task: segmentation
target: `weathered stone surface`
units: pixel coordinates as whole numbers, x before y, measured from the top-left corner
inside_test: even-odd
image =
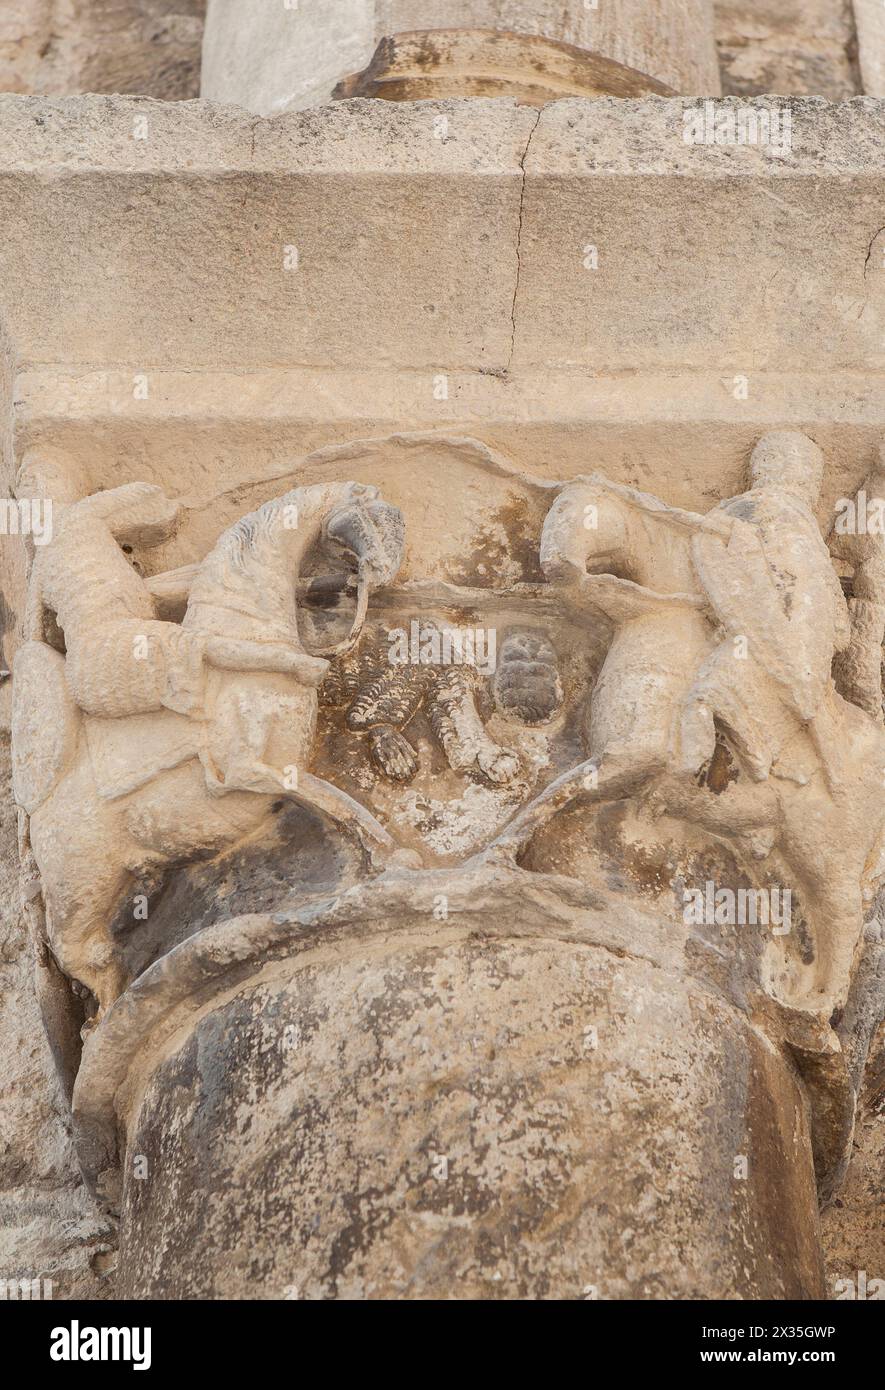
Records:
[[[826,505],[856,488],[874,460],[883,424],[883,114],[869,98],[834,107],[813,100],[792,102],[794,146],[785,159],[757,147],[685,145],[680,102],[560,102],[539,113],[500,102],[405,105],[359,102],[257,122],[231,109],[100,99],[42,104],[7,98],[2,125],[5,172],[0,183],[6,238],[0,250],[0,284],[22,366],[17,389],[19,447],[63,445],[98,488],[120,481],[121,459],[138,461],[128,475],[175,486],[186,458],[190,488],[202,499],[246,476],[274,475],[292,458],[328,443],[411,427],[484,434],[522,466],[555,478],[603,457],[613,476],[640,484],[661,472],[675,481],[672,500],[691,507],[737,486],[749,448],[767,427],[808,429],[829,454]],[[63,226],[82,227],[91,250],[81,255]],[[434,138],[436,116],[448,118],[451,139]],[[287,245],[299,251],[298,270],[284,269]],[[140,116],[148,120],[149,139],[132,139]]]
[[[717,997],[646,958],[644,940],[633,957],[521,922],[519,938],[460,912],[448,926],[425,923],[361,930],[358,955],[340,937],[305,953],[289,977],[243,989],[201,1019],[185,1042],[172,1041],[132,1109],[120,1289],[131,1298],[408,1298],[598,1298],[820,1297],[823,1290],[810,1162],[801,1101],[789,1071]],[[739,1154],[748,1158],[750,1181],[735,1176]]]
[[[515,34],[508,30],[457,30],[407,31],[383,39],[366,69],[340,81],[333,91],[333,100],[360,97],[399,101],[477,97],[510,97],[539,109],[551,101],[569,97],[596,99],[603,97],[635,98],[649,95],[674,96],[673,89],[656,79],[593,52],[536,35]]]
[[[205,0],[7,0],[0,16],[0,91],[65,95],[81,92],[117,92],[138,93],[170,101],[198,95],[201,46]]]
[[[17,544],[0,545],[0,673],[11,672],[12,657],[20,636],[23,617],[23,603],[27,585],[28,556],[25,547]],[[0,312],[0,487],[6,497],[14,495],[15,471],[14,414],[14,391],[16,367],[12,343],[6,331],[4,318]],[[11,686],[6,673],[0,676],[0,729],[8,733],[11,707]]]
[[[16,656],[15,773],[34,942],[76,983],[86,1038],[79,1070],[64,1041],[65,1016],[37,970],[52,1047],[72,1072],[77,1151],[91,1190],[122,1220],[121,1290],[130,1297],[821,1297],[825,1288],[816,1206],[843,1181],[864,1061],[882,1010],[879,911],[881,700],[852,706],[832,684],[833,652],[882,643],[847,605],[813,511],[825,464],[818,447],[797,433],[766,435],[752,452],[750,490],[701,517],[595,474],[560,484],[521,474],[479,442],[417,435],[327,449],[300,469],[305,481],[227,527],[209,551],[154,485],[128,484],[64,504],[51,543],[32,562],[26,644]],[[425,614],[425,633],[467,618],[496,632],[544,633],[557,696],[544,710],[492,703],[478,676],[431,670],[417,686],[372,657],[329,673],[348,693],[316,695],[329,653],[350,659],[377,586],[377,627]],[[690,917],[684,903],[719,886],[731,894],[795,894],[794,917]],[[60,729],[58,682],[80,735],[57,745],[40,737],[39,709]],[[854,555],[856,592],[884,599],[876,553]],[[334,556],[356,568],[356,608],[318,601],[347,588]],[[25,475],[39,495],[61,480],[33,454]],[[415,459],[441,459],[450,463],[417,491]],[[277,820],[287,801],[313,811],[315,822]],[[376,471],[385,495],[340,475]],[[143,578],[151,550],[167,568]],[[614,1195],[630,1190],[630,1225]],[[359,854],[337,853],[343,828]],[[378,1146],[395,1115],[397,1143]]]
[[[118,365],[231,367],[375,362],[380,341],[392,366],[502,369],[519,362],[620,370],[630,341],[632,370],[657,366],[677,347],[679,367],[726,369],[754,356],[756,370],[807,366],[831,344],[834,370],[881,365],[877,258],[872,256],[884,163],[882,109],[866,99],[835,107],[816,101],[793,101],[793,150],[782,158],[764,147],[685,144],[684,102],[557,102],[539,114],[501,102],[404,106],[364,101],[257,123],[232,111],[197,106],[172,109],[122,99],[40,104],[6,99],[1,148],[8,234],[1,274],[20,361]],[[283,222],[300,252],[300,268],[286,277],[280,219],[285,199],[298,188],[298,215]],[[63,241],[61,219],[83,220],[88,210],[92,252],[81,259]],[[792,227],[804,217],[820,218],[821,237],[800,266]],[[122,239],[119,227],[136,188],[144,195],[142,216]],[[538,324],[531,283],[560,289]],[[160,299],[168,305],[168,333],[151,332],[148,305]],[[53,259],[36,267],[33,226],[44,228]],[[133,330],[124,336],[105,292],[108,278]],[[350,195],[329,221],[330,199],[344,176]],[[583,266],[590,236],[601,254],[598,273]],[[395,269],[388,252],[400,226],[403,264]],[[435,115],[448,115],[451,139],[435,138]],[[401,280],[396,320],[389,300],[393,273]],[[710,269],[721,274],[725,302],[717,304]],[[385,183],[384,221],[374,192],[375,176]],[[660,327],[656,334],[638,332],[639,312]],[[642,191],[652,177],[657,194],[653,209]],[[147,121],[147,139],[134,138],[139,117]],[[60,304],[54,290],[63,275],[68,291]],[[486,336],[471,345],[470,334],[482,321]],[[224,167],[228,177],[208,184],[207,175]],[[432,298],[443,285],[450,291],[445,305]],[[93,257],[101,262],[106,280],[95,279]],[[674,322],[673,298],[686,309]],[[531,321],[519,320],[527,296]]]
[[[0,975],[0,1111],[0,1279],[49,1279],[55,1298],[100,1298],[109,1296],[112,1285],[98,1271],[114,1260],[106,1254],[117,1247],[114,1224],[101,1216],[83,1186],[70,1139],[70,1119],[43,1030],[33,986],[34,963],[33,946],[26,933],[21,909],[15,808],[11,798],[8,736],[0,744]]]
[[[883,967],[879,789],[885,577],[875,544],[831,529],[839,500],[881,491],[884,122],[880,102],[760,101],[751,119],[789,110],[791,142],[685,141],[696,101],[562,101],[539,112],[506,102],[344,103],[263,120],[229,107],[102,97],[70,101],[0,100],[0,460],[6,494],[54,499],[53,543],[0,538],[5,665],[16,659],[16,766],[23,904],[11,887],[0,1039],[13,1039],[1,1082],[11,1126],[2,1139],[0,1277],[53,1277],[57,1295],[105,1296],[115,1235],[75,1177],[65,1101],[72,1088],[77,1153],[102,1209],[123,1214],[123,1292],[156,1297],[818,1297],[882,1261],[873,1219]],[[852,91],[851,33],[833,5],[787,63],[780,45],[799,12],[759,23],[763,3],[730,81]],[[104,4],[77,16],[78,81],[130,84],[127,65],[160,11]],[[687,920],[684,897],[714,882],[736,893],[795,892],[791,927]],[[436,647],[452,626],[498,640],[498,669],[435,655],[398,670],[389,653],[414,628]],[[143,91],[184,83],[178,39],[162,45]],[[96,68],[95,23],[131,26]],[[421,23],[420,5],[380,5],[387,26]],[[609,22],[612,7],[557,14],[561,26]],[[300,515],[294,538],[272,531],[288,498]],[[746,120],[746,102],[713,103],[711,120]],[[494,17],[518,27],[525,5],[497,4]],[[72,81],[73,60],[27,79]],[[39,1015],[60,1073],[54,1090]]]
[[[608,0],[598,7],[563,6],[556,0],[460,0],[443,4],[438,0],[339,0],[333,7],[320,0],[302,0],[298,6],[255,5],[249,0],[209,0],[203,51],[202,96],[217,102],[235,103],[265,116],[327,102],[337,82],[366,67],[380,40],[405,31],[467,29],[500,30],[542,36],[587,49],[654,77],[680,93],[716,95],[720,89],[710,0],[662,0],[651,14],[643,0]]]
[[[609,0],[596,6],[562,5],[556,0],[445,0],[376,0],[376,37],[412,29],[466,27],[507,29],[518,32],[543,34],[596,52],[662,80],[679,93],[715,95],[720,91],[713,35],[712,7],[708,0],[661,0],[653,14],[643,0]]]
[[[822,1214],[822,1237],[827,1269],[827,1290],[831,1297],[851,1297],[849,1283],[857,1290],[861,1270],[871,1279],[881,1277],[879,1271],[885,1268],[885,1214],[882,1201],[883,1177],[885,1173],[885,1126],[882,1119],[883,1084],[883,1040],[881,1036],[871,1052],[866,1081],[861,1094],[851,1162],[844,1186]]]
[[[745,0],[716,0],[716,33],[724,93],[750,96],[767,93],[816,95],[839,101],[864,90],[873,95],[881,95],[868,85],[860,86],[852,0]]]
[[[56,168],[50,196],[68,283],[66,310],[81,326],[63,354],[72,362],[131,362],[133,370],[157,368],[171,353],[180,365],[337,362],[341,365],[377,362],[380,341],[389,362],[426,366],[455,359],[494,364],[506,357],[510,336],[514,247],[518,227],[522,155],[537,113],[492,102],[474,110],[459,140],[436,140],[431,109],[409,108],[407,145],[403,145],[399,110],[382,103],[336,104],[331,118],[312,112],[258,124],[241,113],[198,105],[176,108],[129,101],[90,99],[28,114],[18,102],[2,134],[7,153],[33,170],[46,158]],[[46,276],[23,288],[21,265],[11,327],[22,361],[57,359],[59,342],[38,344],[20,315],[37,318],[48,309]],[[83,198],[82,176],[104,186],[105,211],[89,211],[91,252],[76,269],[68,218],[79,218],[67,200]],[[115,289],[89,342],[82,313],[87,280],[95,284],[95,259]],[[421,246],[412,235],[418,210],[431,238]],[[161,332],[152,306],[163,300],[167,307],[166,331]],[[12,289],[12,257],[0,270],[0,285]],[[409,286],[407,296],[390,296],[390,276]],[[298,250],[299,270],[286,270],[286,246]],[[149,123],[147,139],[135,138],[141,117]],[[136,317],[123,329],[123,303]],[[341,176],[355,181],[343,200]],[[24,175],[32,196],[41,200],[34,180]],[[433,224],[449,228],[444,239],[431,232]],[[353,137],[361,144],[355,173]],[[467,270],[464,247],[475,248]],[[142,213],[133,219],[134,195]]]

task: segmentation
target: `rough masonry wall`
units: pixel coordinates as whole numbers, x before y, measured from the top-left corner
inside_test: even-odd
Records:
[[[836,102],[862,91],[858,69],[855,23],[851,0],[748,0],[716,0],[716,31],[724,95],[751,95],[768,93],[821,95]]]
[[[207,0],[4,0],[0,15],[0,90],[19,93],[70,94],[82,92],[135,93],[166,100],[179,100],[198,95],[203,22]]]
[[[16,811],[10,794],[9,735],[0,733],[0,778],[4,793],[0,799],[0,1143],[0,1277],[8,1279],[51,1279],[54,1298],[101,1298],[109,1296],[112,1281],[103,1279],[115,1236],[85,1191],[72,1151],[69,1124],[34,995],[32,954],[20,906],[17,858]]]

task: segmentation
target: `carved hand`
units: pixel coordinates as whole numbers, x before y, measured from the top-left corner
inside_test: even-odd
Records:
[[[310,656],[284,643],[265,643],[221,637],[209,637],[206,643],[206,658],[213,665],[221,669],[239,672],[255,671],[291,674],[306,685],[315,688],[321,684],[329,667],[329,662],[324,659]]]

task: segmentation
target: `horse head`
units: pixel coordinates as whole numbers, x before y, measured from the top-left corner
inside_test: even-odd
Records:
[[[542,532],[540,552],[541,565],[549,582],[571,586],[580,584],[590,568],[596,572],[616,572],[629,541],[628,527],[622,507],[589,479],[578,478],[562,487],[546,518]]]
[[[322,540],[325,548],[355,571],[357,578],[357,607],[351,631],[345,640],[323,654],[327,656],[339,654],[349,649],[357,639],[365,621],[370,591],[390,583],[400,568],[404,554],[405,531],[404,519],[399,509],[383,500],[377,487],[356,483],[347,483],[343,498],[325,516],[322,529]]]

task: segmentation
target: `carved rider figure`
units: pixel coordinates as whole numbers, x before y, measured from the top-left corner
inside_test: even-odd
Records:
[[[368,485],[339,482],[295,489],[261,506],[226,531],[202,563],[162,577],[162,591],[188,599],[182,624],[159,620],[151,586],[134,570],[122,548],[154,546],[172,534],[179,509],[156,487],[136,482],[66,506],[56,537],[37,557],[31,580],[29,636],[16,656],[14,690],[14,787],[42,884],[46,939],[64,972],[86,985],[104,1010],[127,983],[114,941],[114,919],[138,884],[154,880],[170,865],[232,845],[257,828],[283,797],[324,813],[354,829],[368,855],[393,850],[391,838],[374,817],[351,797],[307,771],[317,712],[317,689],[329,666],[325,656],[304,651],[298,625],[299,577],[303,563],[316,546],[356,573],[357,603],[351,633],[327,654],[347,650],[363,626],[370,588],[389,582],[401,563],[404,531],[401,514]],[[53,616],[64,641],[64,655],[50,643]]]
[[[704,663],[684,701],[681,725],[682,768],[696,773],[712,756],[715,744],[714,718],[724,725],[754,780],[764,780],[781,757],[797,721],[808,728],[828,778],[838,784],[839,747],[834,728],[831,669],[835,654],[846,649],[852,636],[847,604],[813,510],[819,496],[824,462],[819,448],[801,433],[775,432],[760,440],[751,457],[751,487],[747,492],[726,501],[705,517],[691,545],[697,580],[724,635],[711,656]]]
[[[542,562],[550,580],[611,619],[615,632],[590,702],[589,759],[555,780],[502,831],[486,857],[511,861],[543,825],[572,802],[592,803],[636,795],[648,787],[673,815],[743,840],[756,859],[778,846],[813,917],[815,952],[811,963],[797,964],[786,1002],[814,1021],[820,1046],[831,1046],[827,1020],[845,1003],[863,923],[863,897],[880,878],[885,815],[881,792],[882,722],[838,694],[831,675],[834,658],[857,647],[858,635],[813,511],[821,485],[822,455],[815,444],[800,433],[776,432],[763,437],[752,454],[750,490],[700,517],[595,475],[564,484],[543,528]],[[723,733],[746,777],[716,796],[696,783],[715,752],[717,730]],[[866,556],[861,580],[872,583]]]

